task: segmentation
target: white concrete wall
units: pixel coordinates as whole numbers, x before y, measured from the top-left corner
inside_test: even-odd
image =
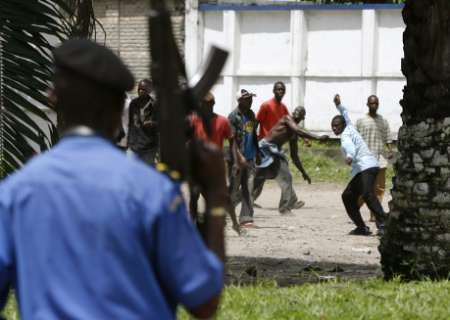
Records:
[[[335,5],[329,10],[318,9],[312,10],[293,6],[285,10],[257,10],[247,7],[242,11],[237,5],[231,10],[201,11],[194,0],[188,0],[186,7],[186,61],[191,75],[199,68],[211,45],[217,45],[231,50],[231,55],[220,81],[213,90],[216,97],[216,112],[226,115],[235,107],[235,94],[239,87],[254,91],[257,95],[254,101],[253,110],[257,112],[261,103],[272,97],[272,84],[279,79],[287,84],[287,93],[284,101],[291,110],[298,105],[305,105],[307,112],[306,127],[311,130],[323,132],[330,132],[330,119],[337,113],[332,102],[334,93],[340,93],[343,101],[351,111],[351,117],[355,121],[367,111],[366,102],[368,95],[377,94],[380,99],[380,113],[387,117],[393,132],[397,131],[401,123],[399,102],[405,81],[400,69],[403,54],[402,35],[404,27],[400,8],[379,9],[361,6],[361,10],[340,10]]]

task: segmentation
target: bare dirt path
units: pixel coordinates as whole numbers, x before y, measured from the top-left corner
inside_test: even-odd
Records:
[[[340,197],[345,185],[320,183],[311,185],[301,184],[296,184],[296,192],[300,199],[306,202],[305,207],[293,211],[293,215],[283,216],[278,213],[277,207],[280,194],[280,190],[276,184],[268,183],[265,188],[260,198],[255,202],[263,207],[255,210],[255,224],[260,228],[252,229],[247,229],[244,235],[238,236],[228,225],[227,229],[228,273],[228,281],[235,283],[247,283],[257,281],[274,280],[280,285],[285,285],[308,282],[322,281],[336,278],[367,278],[381,275],[378,249],[379,239],[375,236],[364,237],[347,235],[349,231],[354,228],[346,214]],[[369,211],[364,207],[362,216],[368,221]],[[388,196],[386,196],[383,205],[387,211]],[[372,230],[376,230],[374,223],[368,223]]]

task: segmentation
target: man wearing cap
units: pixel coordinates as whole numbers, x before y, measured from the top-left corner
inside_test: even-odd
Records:
[[[233,133],[235,143],[231,149],[233,162],[230,177],[230,187],[231,200],[233,208],[242,200],[241,210],[239,220],[241,227],[253,227],[253,203],[252,194],[256,162],[258,153],[257,132],[257,121],[254,112],[251,110],[254,94],[242,89],[237,94],[238,107],[231,112],[228,117]]]
[[[6,179],[0,186],[0,311],[4,308],[10,287],[15,286],[22,319],[175,319],[176,306],[182,303],[195,317],[211,317],[216,310],[223,282],[223,233],[226,186],[221,152],[203,145],[196,149],[193,171],[202,187],[210,191],[207,197],[208,225],[206,242],[212,249],[207,249],[189,220],[178,184],[139,161],[128,157],[114,146],[112,142],[119,128],[126,92],[134,87],[133,76],[123,62],[108,49],[88,40],[69,40],[54,51],[55,69],[53,96],[63,124],[63,137],[55,147],[48,152],[31,160],[23,169]]]
[[[231,148],[233,148],[233,136],[231,127],[228,119],[214,112],[213,108],[215,104],[215,96],[210,92],[208,92],[201,102],[200,106],[205,117],[209,118],[209,125],[210,129],[209,136],[206,131],[201,117],[195,114],[191,116],[191,124],[195,137],[202,140],[215,145],[221,150],[223,150],[224,141],[227,140]],[[196,186],[192,186],[190,189],[190,195],[189,208],[192,215],[198,212],[198,201],[200,197],[200,189]],[[233,229],[239,233],[239,226],[235,215],[231,214],[231,217],[233,225]]]
[[[281,197],[279,203],[279,212],[282,214],[290,213],[292,209],[298,209],[304,205],[303,200],[299,202],[293,187],[293,180],[289,168],[287,159],[282,152],[282,146],[289,141],[291,159],[297,168],[302,174],[304,179],[311,183],[311,180],[304,169],[298,155],[298,147],[297,140],[299,137],[324,141],[328,139],[327,135],[318,136],[304,129],[300,128],[299,123],[305,119],[306,112],[303,106],[299,106],[294,111],[292,116],[288,115],[282,117],[263,139],[259,141],[259,146],[261,157],[261,164],[257,166],[253,194],[253,199],[256,200],[261,193],[266,179],[275,179],[279,185],[281,190]]]
[[[152,91],[152,85],[150,79],[144,79],[139,81],[137,90],[138,96],[130,102],[128,120],[128,148],[144,161],[149,164],[154,165],[158,152],[159,143],[157,126],[156,113],[154,109],[154,100],[151,95]]]

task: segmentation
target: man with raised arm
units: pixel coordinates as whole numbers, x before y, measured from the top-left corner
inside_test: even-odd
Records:
[[[54,91],[51,95],[56,101],[56,108],[63,120],[64,135],[57,145],[48,152],[31,160],[24,168],[1,183],[0,188],[0,311],[4,308],[10,289],[15,286],[21,319],[175,319],[177,305],[184,305],[191,314],[200,318],[211,318],[216,311],[223,284],[224,243],[223,238],[224,216],[228,202],[222,153],[216,148],[199,144],[195,145],[192,173],[200,185],[208,192],[206,196],[208,220],[205,243],[189,219],[178,183],[140,161],[128,157],[114,146],[113,141],[121,122],[125,93],[133,88],[134,80],[130,71],[110,49],[88,40],[69,40],[54,51],[55,64]]]
[[[341,136],[341,146],[345,158],[345,162],[352,167],[352,178],[342,194],[342,198],[347,214],[357,227],[349,233],[352,235],[359,235],[366,236],[371,234],[370,230],[363,221],[358,203],[359,196],[362,196],[370,210],[374,212],[379,235],[382,235],[384,231],[384,223],[386,215],[379,201],[374,192],[374,186],[379,169],[379,165],[377,160],[361,136],[351,122],[346,108],[341,103],[340,95],[335,95],[333,102],[340,113],[332,119],[331,126],[333,131],[337,136]]]
[[[303,129],[298,124],[305,118],[306,112],[304,107],[299,106],[294,111],[292,116],[288,115],[283,116],[277,123],[259,143],[259,147],[261,156],[261,164],[257,166],[253,195],[255,201],[259,196],[263,188],[264,183],[266,179],[275,179],[281,188],[281,197],[279,203],[279,212],[282,214],[290,213],[292,209],[298,209],[304,205],[304,201],[298,201],[296,194],[293,187],[293,180],[288,165],[288,161],[282,152],[282,146],[289,141],[291,159],[297,168],[302,174],[304,179],[311,183],[311,180],[304,169],[298,155],[298,146],[297,141],[299,137],[319,140],[324,141],[328,139],[328,136],[318,136]]]

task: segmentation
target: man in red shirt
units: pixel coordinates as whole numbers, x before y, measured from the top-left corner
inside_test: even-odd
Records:
[[[215,99],[213,93],[208,93],[205,97],[202,102],[202,107],[204,111],[210,118],[210,125],[211,131],[210,136],[208,136],[203,125],[202,119],[196,115],[191,116],[191,122],[194,134],[197,138],[214,144],[218,146],[222,151],[225,138],[230,142],[230,146],[232,142],[232,132],[230,124],[227,118],[223,116],[217,114],[213,112],[213,108],[215,104]]]
[[[285,104],[281,102],[285,94],[286,90],[285,84],[281,81],[277,81],[274,85],[273,89],[274,97],[267,101],[262,104],[257,114],[257,120],[259,121],[260,129],[258,138],[259,140],[263,139],[281,118],[286,115],[289,115],[289,112]]]
[[[210,92],[208,92],[201,102],[201,106],[202,110],[209,119],[210,133],[209,137],[206,131],[202,120],[198,115],[194,115],[190,118],[193,134],[196,138],[214,144],[223,150],[224,139],[228,140],[231,151],[233,144],[233,136],[231,127],[229,121],[226,117],[214,113],[213,108],[215,104],[215,96]],[[191,214],[195,220],[194,214],[197,213],[198,203],[201,191],[197,186],[191,187],[191,192],[189,205]],[[233,225],[233,229],[239,233],[240,228],[235,215],[231,213],[230,215]]]
[[[286,91],[285,84],[281,81],[277,81],[274,85],[273,90],[274,97],[262,104],[257,114],[257,119],[259,122],[260,129],[258,138],[260,142],[268,135],[271,130],[281,119],[290,114],[285,104],[281,103]],[[293,204],[290,204],[289,207],[282,206],[280,201],[280,212],[285,213],[290,212],[290,209],[298,209],[304,205],[304,201],[297,201]],[[290,189],[293,190],[292,183],[292,178],[289,179],[290,174],[287,174],[280,177],[280,185],[290,186]],[[296,196],[291,198],[296,200]],[[254,204],[256,208],[259,205]]]

